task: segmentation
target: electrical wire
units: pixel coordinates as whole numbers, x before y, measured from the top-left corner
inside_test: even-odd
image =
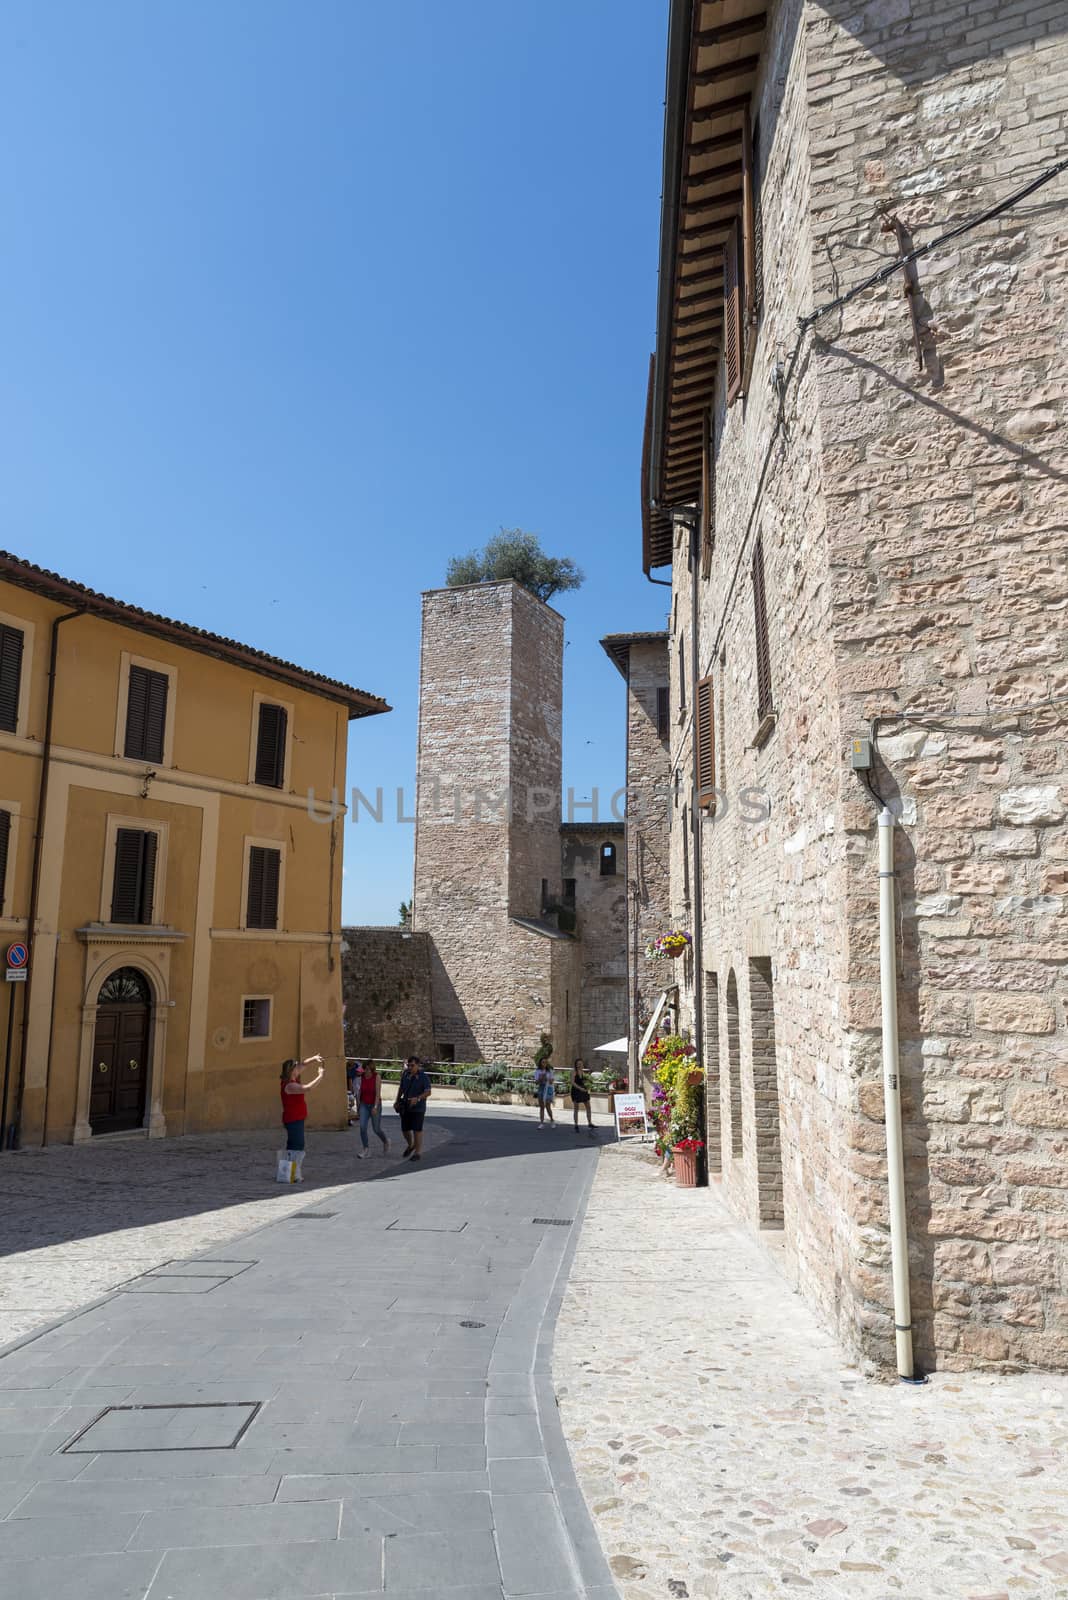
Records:
[[[1012,209],[1039,189],[1043,187],[1068,168],[1068,156],[1044,170],[1029,183],[985,211],[966,218],[954,227],[922,245],[895,258],[850,290],[799,319],[801,327],[806,330],[824,317],[844,307],[861,294],[887,280],[903,267],[922,258],[962,235]]]

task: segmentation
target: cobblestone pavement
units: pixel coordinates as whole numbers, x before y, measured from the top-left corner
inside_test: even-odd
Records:
[[[566,1438],[613,1573],[626,1600],[761,1600],[794,1592],[843,1600],[997,1600],[1068,1595],[1068,1379],[1041,1375],[1023,1378],[937,1374],[922,1389],[874,1381],[852,1368],[758,1243],[735,1221],[713,1190],[680,1190],[635,1150],[616,1147],[603,1152],[556,1332],[553,1371]]]
[[[2,1162],[5,1194],[16,1181],[18,1225],[29,1253],[67,1273],[65,1297],[125,1285],[0,1358],[0,1591],[16,1600],[348,1600],[373,1595],[416,1600],[618,1600],[563,1440],[549,1369],[552,1331],[596,1160],[596,1147],[566,1128],[541,1132],[527,1115],[456,1106],[432,1112],[436,1145],[417,1167],[396,1158],[356,1163],[351,1139],[311,1135],[305,1172],[318,1182],[293,1195],[270,1186],[272,1139],[185,1140],[126,1153],[106,1146]],[[42,1314],[50,1280],[43,1275],[20,1316]]]
[[[372,1155],[357,1161],[358,1132],[309,1132],[304,1184],[285,1186],[274,1183],[274,1154],[282,1145],[278,1130],[164,1140],[116,1139],[22,1151],[0,1158],[0,1349],[115,1290],[122,1283],[164,1263],[220,1245],[336,1193],[339,1186],[381,1175],[384,1160],[396,1164],[404,1144],[389,1113],[383,1126],[393,1123],[392,1156],[384,1158],[372,1133]],[[427,1126],[428,1147],[448,1136],[429,1119]]]

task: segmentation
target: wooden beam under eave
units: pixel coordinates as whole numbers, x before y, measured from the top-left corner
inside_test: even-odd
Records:
[[[732,62],[724,62],[710,68],[695,72],[691,76],[690,82],[695,87],[702,87],[739,77],[744,77],[754,74],[759,66],[760,55],[751,55]]]
[[[735,39],[748,36],[765,30],[767,23],[767,12],[760,12],[714,28],[700,31],[696,34],[694,42],[698,49],[710,48]]]
[[[683,187],[686,192],[709,183],[719,182],[731,177],[740,177],[743,173],[743,162],[739,160],[704,169],[696,173],[691,173],[685,177]],[[696,203],[688,199],[685,204]]]
[[[723,116],[730,115],[749,108],[752,97],[750,93],[743,93],[720,101],[705,107],[695,107],[690,118],[691,125],[700,122],[714,121]],[[741,137],[737,133],[734,137]]]

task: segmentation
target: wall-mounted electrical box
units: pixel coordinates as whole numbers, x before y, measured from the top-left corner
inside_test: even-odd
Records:
[[[855,771],[863,771],[870,770],[872,766],[872,748],[870,738],[860,737],[852,740],[850,761],[851,769]]]

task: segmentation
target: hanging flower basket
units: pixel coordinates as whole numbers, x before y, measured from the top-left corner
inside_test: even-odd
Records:
[[[672,1148],[676,1185],[682,1187],[697,1187],[697,1166],[700,1152],[704,1147],[703,1141],[696,1139],[687,1139],[681,1141]]]
[[[702,1069],[695,1069],[688,1074],[686,1081],[688,1086],[697,1087],[703,1084],[704,1080],[704,1074]]]
[[[675,929],[658,936],[645,946],[646,959],[676,959],[685,953],[692,943],[692,936],[687,930]]]

